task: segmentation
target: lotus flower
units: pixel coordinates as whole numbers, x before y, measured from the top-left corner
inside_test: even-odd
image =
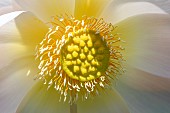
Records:
[[[23,11],[16,11],[6,14],[0,16],[0,51],[1,55],[0,74],[0,109],[2,113],[68,113],[70,108],[70,113],[76,113],[76,108],[79,113],[159,113],[166,113],[170,112],[169,104],[170,98],[170,59],[169,55],[170,51],[170,15],[155,5],[147,2],[129,2],[106,0],[54,0],[46,1],[48,0],[15,0],[18,8]]]

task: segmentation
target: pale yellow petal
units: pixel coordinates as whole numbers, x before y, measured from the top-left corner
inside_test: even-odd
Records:
[[[165,77],[170,77],[170,56],[170,45],[169,47],[170,39],[169,35],[170,31],[170,16],[165,14],[144,14],[146,15],[142,15],[134,16],[123,21],[119,23],[117,29],[114,33],[122,33],[121,38],[127,42],[121,45],[125,47],[125,51],[124,56],[126,59],[128,64],[143,71],[145,71],[154,75]]]
[[[101,14],[103,10],[112,0],[75,0],[75,14],[74,14],[76,18],[80,18],[84,15],[97,17]]]
[[[32,13],[28,12],[22,12],[18,11],[17,14],[17,16],[15,12],[11,14],[11,13],[8,15],[4,17],[0,16],[0,21],[1,19],[2,24],[7,23],[1,27],[0,28],[0,43],[17,43],[24,44],[25,47],[26,45],[29,50],[29,52],[32,52],[32,54],[35,54],[35,48],[38,43],[43,39],[48,30],[48,28],[46,24],[42,22],[33,15]],[[14,20],[12,17],[12,16],[16,17]],[[6,22],[9,19],[10,22]],[[9,17],[11,18],[6,18]],[[4,22],[2,22],[3,20]]]
[[[34,51],[36,46],[36,45],[40,43],[48,31],[48,29],[47,24],[46,24],[41,21],[31,13],[30,12],[27,12],[23,13],[16,18],[15,19],[16,28],[19,32],[22,39],[23,44],[30,48],[32,52],[36,52]]]
[[[166,14],[166,12],[162,10],[162,9],[155,5],[151,3],[147,2],[129,2],[113,1],[104,11],[102,15],[100,16],[103,18],[107,21],[112,23],[113,24],[117,23],[129,17],[141,14],[155,13]]]
[[[0,44],[0,54],[1,52],[0,59],[0,69],[9,65],[10,65],[10,63],[23,57],[29,56],[33,53],[31,53],[28,51],[27,50],[26,46],[22,45],[18,43],[3,43],[5,44]]]
[[[19,106],[17,113],[57,113],[69,113],[69,104],[67,103],[59,102],[59,95],[55,89],[54,91],[54,88],[47,90],[47,87],[40,82],[40,83],[35,85],[31,91],[27,94]],[[104,94],[94,98],[94,99],[89,100],[85,101],[81,101],[81,99],[77,104],[77,109],[78,113],[105,113],[103,112],[112,113],[129,113],[128,109],[126,105],[122,99],[119,95],[119,94],[114,91],[110,91],[106,94]]]
[[[75,1],[73,0],[14,0],[25,10],[30,11],[32,12],[41,19],[46,22],[50,21],[51,17],[53,16],[67,13],[68,14],[72,14],[73,16],[74,8]]]

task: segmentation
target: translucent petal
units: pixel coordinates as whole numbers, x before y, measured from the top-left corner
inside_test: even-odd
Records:
[[[1,0],[0,3],[0,7],[2,7],[7,6],[11,4],[11,0]]]
[[[16,27],[15,21],[13,20],[11,20],[11,21],[0,27],[0,35],[1,39],[0,37],[0,43],[19,43],[21,41],[21,37],[19,32],[17,28]]]
[[[84,15],[97,17],[101,14],[103,10],[112,0],[75,0],[75,16],[76,18],[80,18]]]
[[[2,0],[2,4],[0,0],[0,15],[1,15],[12,12],[17,11],[21,11],[22,10],[20,6],[13,0]],[[6,3],[3,3],[4,2]]]
[[[17,2],[14,0],[10,0],[12,1],[12,6],[14,10],[19,10],[17,11],[22,10],[23,10],[20,5],[19,7],[19,3],[18,5]]]
[[[113,32],[116,33],[122,33],[121,38],[127,42],[123,45],[126,49],[124,55],[126,59],[128,64],[143,71],[145,71],[154,75],[160,76],[163,77],[170,77],[169,72],[170,74],[170,45],[169,47],[170,39],[169,35],[170,31],[170,16],[165,14],[144,14],[146,15],[142,15],[134,16],[123,21],[119,23],[117,29]]]
[[[40,113],[48,113],[46,112],[53,113],[69,113],[69,104],[67,103],[59,102],[59,96],[57,92],[52,88],[49,90],[47,90],[47,87],[40,82],[40,83],[35,85],[31,91],[27,94],[21,103],[17,111],[17,113],[31,113],[35,112]],[[104,94],[91,100],[83,101],[84,102],[80,101],[77,104],[77,108],[78,112],[83,113],[88,113],[86,112],[93,113],[101,113],[105,112],[110,113],[129,113],[125,103],[123,101],[121,97],[114,91],[110,91],[108,94]]]
[[[1,15],[12,12],[13,11],[13,7],[11,6],[7,6],[0,8],[0,15]]]
[[[0,28],[2,26],[16,17],[20,14],[24,12],[22,11],[18,11],[14,12],[6,14],[0,16]]]
[[[0,15],[12,12],[17,10],[16,7],[14,8],[13,0],[1,0],[0,3]]]
[[[119,0],[120,1],[114,1],[110,4],[109,5],[104,11],[101,16],[103,18],[107,21],[112,23],[113,24],[117,23],[129,17],[141,14],[152,13],[158,13],[165,14],[165,11],[164,11],[157,6],[151,3],[147,2],[123,2]]]
[[[31,88],[35,81],[31,78],[33,77],[28,77],[26,76],[28,68],[27,67],[29,63],[29,60],[25,58],[23,59],[17,60],[9,65],[0,70],[0,105],[0,109],[2,113],[14,113],[16,110],[18,106],[22,99],[30,88]]]
[[[30,1],[26,0],[14,0],[25,10],[30,11],[32,12],[41,19],[46,22],[48,22],[51,18],[53,16],[67,13],[68,14],[72,14],[73,16],[74,8],[75,1],[73,0],[28,0]]]
[[[134,89],[133,87],[129,87],[126,83],[125,85],[124,82],[119,82],[117,85],[117,89],[122,96],[128,104],[129,108],[131,112],[132,113],[169,113],[170,111],[170,100],[169,96],[170,94],[170,90],[158,90],[146,91],[138,89]],[[152,82],[156,79],[150,79],[150,82]],[[143,79],[143,84],[145,84],[145,82]],[[159,83],[160,82],[156,83],[159,84]],[[136,81],[137,82],[140,80]],[[141,82],[142,84],[142,79]],[[141,76],[143,76],[142,74]],[[133,82],[135,82],[134,80]],[[134,83],[133,85],[135,85]],[[168,83],[167,85],[169,85]]]

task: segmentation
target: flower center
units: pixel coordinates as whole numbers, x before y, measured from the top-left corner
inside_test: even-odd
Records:
[[[119,44],[121,41],[118,34],[112,34],[115,27],[111,24],[105,23],[103,19],[98,19],[91,17],[83,16],[81,20],[77,20],[72,16],[65,15],[63,16],[55,16],[50,23],[51,27],[50,27],[48,32],[45,36],[43,40],[37,45],[36,50],[36,57],[39,61],[39,67],[38,65],[39,72],[36,77],[37,79],[41,79],[45,82],[43,83],[48,85],[48,88],[53,87],[60,92],[61,98],[63,98],[65,102],[68,97],[70,98],[69,102],[71,103],[76,101],[80,95],[82,99],[86,99],[90,96],[98,95],[100,91],[105,89],[106,86],[109,87],[111,83],[110,81],[116,79],[117,77],[123,70],[121,63],[123,59],[121,52],[123,49]]]
[[[110,53],[109,55],[109,49],[106,44],[106,41],[99,35],[101,34],[96,34],[94,31],[86,29],[80,29],[76,32],[72,32],[73,35],[69,36],[68,39],[61,49],[61,62],[63,69],[67,74],[67,75],[73,79],[79,80],[82,81],[89,81],[95,79],[99,77],[105,72],[108,67]]]

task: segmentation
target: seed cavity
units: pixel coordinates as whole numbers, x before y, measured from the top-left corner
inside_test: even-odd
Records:
[[[70,77],[77,80],[83,81],[87,81],[95,79],[99,77],[105,72],[108,67],[109,62],[109,58],[110,54],[109,53],[109,49],[106,44],[106,40],[102,40],[101,36],[99,34],[95,34],[95,32],[87,29],[86,30],[80,29],[79,32],[73,33],[72,34],[68,39],[61,49],[61,54],[62,66],[64,70],[67,74]]]

